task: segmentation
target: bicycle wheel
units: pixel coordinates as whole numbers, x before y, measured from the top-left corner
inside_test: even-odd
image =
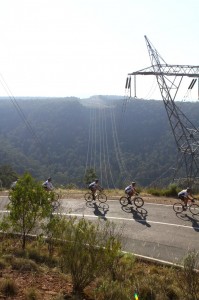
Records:
[[[127,206],[129,202],[128,198],[124,196],[119,199],[121,200],[119,200],[121,205],[123,206]]]
[[[103,203],[107,201],[107,198],[106,194],[100,192],[97,197],[99,201],[99,202]]]
[[[89,202],[93,200],[92,194],[89,192],[85,194],[84,197],[87,202]]]
[[[174,203],[173,205],[173,209],[176,213],[180,213],[183,212],[183,205],[180,203]]]
[[[58,200],[56,200],[52,202],[52,207],[53,211],[58,210],[61,204],[60,203]]]
[[[141,207],[144,205],[144,200],[140,197],[135,197],[133,200],[136,207],[140,208]]]
[[[194,203],[190,205],[189,208],[190,212],[194,215],[195,215],[199,214],[199,205],[195,203]]]

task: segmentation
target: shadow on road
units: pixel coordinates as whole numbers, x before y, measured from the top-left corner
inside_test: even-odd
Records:
[[[99,217],[105,219],[103,220],[107,220],[105,216],[106,216],[106,215],[109,210],[109,205],[106,203],[100,203],[102,202],[97,203],[96,201],[90,201],[86,203],[87,207],[95,209],[93,211],[94,215],[98,216]]]
[[[134,220],[139,223],[148,227],[152,227],[151,226],[147,221],[146,218],[148,215],[148,213],[146,209],[142,207],[138,208],[134,208],[133,206],[126,205],[128,206],[122,206],[122,210],[128,213],[131,213],[133,217]]]
[[[195,216],[193,214],[191,218],[188,214],[187,217],[188,219],[192,224],[193,229],[197,232],[199,232],[199,216]],[[196,218],[198,217],[198,219]]]
[[[183,213],[176,213],[176,216],[180,219],[187,222],[191,222],[192,224],[193,229],[197,232],[199,232],[199,215],[187,215],[189,214],[185,212]]]

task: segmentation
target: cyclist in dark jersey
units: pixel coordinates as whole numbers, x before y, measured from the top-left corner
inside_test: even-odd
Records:
[[[99,184],[99,180],[98,179],[94,179],[96,180],[94,181],[91,183],[90,183],[88,188],[91,190],[92,194],[93,200],[95,200],[95,194],[97,190],[102,191],[102,188]]]

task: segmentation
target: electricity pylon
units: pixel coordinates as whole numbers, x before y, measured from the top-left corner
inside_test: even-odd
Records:
[[[194,78],[188,88],[192,88],[199,76],[199,66],[181,65],[168,65],[149,41],[147,37],[145,36],[147,46],[152,66],[135,72],[129,73],[126,82],[126,89],[130,91],[130,97],[131,95],[131,75],[155,75],[168,117],[178,150],[178,160],[176,170],[173,178],[177,180],[176,175],[179,174],[184,175],[184,178],[187,184],[191,185],[198,179],[199,173],[199,131],[176,104],[175,99],[183,77],[186,76]]]

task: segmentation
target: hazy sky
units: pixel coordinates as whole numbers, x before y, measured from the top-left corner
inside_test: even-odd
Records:
[[[3,79],[14,96],[76,96],[82,98],[94,95],[125,95],[125,82],[127,74],[150,66],[150,61],[144,37],[145,34],[168,64],[180,64],[199,65],[199,0],[82,0],[0,0],[0,71],[1,77],[0,96],[7,95],[3,86]],[[141,76],[138,81],[137,96],[147,98],[156,96],[151,92],[158,87],[153,77]]]

